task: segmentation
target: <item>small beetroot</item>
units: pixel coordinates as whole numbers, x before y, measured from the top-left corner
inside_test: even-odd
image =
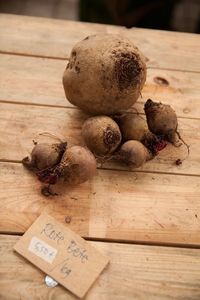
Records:
[[[73,185],[82,183],[88,180],[94,176],[96,172],[96,161],[94,156],[90,151],[89,149],[79,146],[74,146],[69,148],[68,148],[65,152],[59,165],[59,169],[61,173],[61,177],[63,177],[66,182]]]
[[[166,146],[166,142],[165,142],[159,137],[158,137],[153,133],[149,131],[148,126],[145,119],[141,116],[137,114],[129,113],[127,113],[122,115],[118,115],[115,117],[119,125],[122,134],[122,138],[124,142],[130,140],[136,140],[141,142],[152,154],[152,155],[156,155],[160,151]]]
[[[91,117],[84,122],[82,129],[82,135],[85,142],[87,146],[92,152],[98,156],[104,156],[109,155],[114,152],[119,145],[121,141],[121,133],[119,127],[115,121],[109,117],[107,116],[94,116],[96,117]]]
[[[54,166],[59,163],[65,150],[66,150],[67,143],[66,142],[62,142],[62,143],[51,144],[45,143],[36,144],[33,149],[31,153],[31,157],[25,157],[22,161],[22,162],[27,168],[35,170],[43,170]]]
[[[137,168],[141,166],[148,160],[152,158],[152,157],[148,150],[141,142],[135,140],[132,140],[125,142],[121,147],[118,154],[116,154],[116,159],[128,165],[130,168],[131,169]]]
[[[60,179],[62,179],[69,184],[72,185],[80,184],[88,180],[93,177],[96,171],[96,161],[94,155],[86,148],[79,146],[73,146],[66,149],[62,157],[61,162],[57,166],[50,168],[37,172],[37,175],[40,181],[49,184],[55,184]]]
[[[148,99],[145,104],[144,108],[147,120],[148,127],[151,132],[157,135],[162,137],[166,140],[174,144],[176,141],[176,136],[178,124],[177,117],[175,111],[170,107],[172,106],[160,103],[156,103],[150,99]]]

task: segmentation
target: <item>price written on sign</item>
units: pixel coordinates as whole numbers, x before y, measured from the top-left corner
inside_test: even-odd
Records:
[[[50,263],[52,263],[55,258],[57,253],[57,249],[54,248],[49,245],[43,241],[36,237],[33,237],[30,242],[29,247],[29,251],[37,255],[37,256]]]
[[[82,298],[93,283],[108,263],[109,262],[108,257],[100,253],[85,240],[65,226],[57,221],[49,215],[42,214],[33,224],[15,246],[14,249],[29,260],[34,264],[41,269],[76,295]]]
[[[64,235],[61,231],[57,231],[53,223],[47,223],[41,231],[40,235],[42,236],[44,235],[49,239],[54,241],[59,245],[63,244],[64,247],[66,252],[67,253],[76,258],[80,260],[83,264],[87,262],[89,258],[88,257],[87,249],[84,248],[79,246],[76,241],[72,240],[69,241],[65,239]],[[52,258],[52,262],[55,257],[55,251],[53,251],[52,247],[48,246],[45,242],[37,241],[35,237],[34,239],[35,242],[34,247],[35,245],[34,250],[38,256],[42,257],[43,259],[48,261],[50,256]],[[68,257],[54,266],[51,270],[52,271],[56,269],[57,268],[59,268],[61,274],[65,277],[69,276],[72,272],[72,268],[70,266],[70,258]]]

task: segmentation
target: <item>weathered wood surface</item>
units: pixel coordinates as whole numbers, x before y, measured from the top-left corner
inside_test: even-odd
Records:
[[[199,281],[200,275],[200,249],[186,249],[163,247],[132,245],[112,243],[90,242],[96,248],[110,257],[111,262],[96,282],[88,293],[85,299],[124,299],[139,299],[162,300],[174,299],[183,300],[187,299],[196,300],[200,298],[200,285]],[[0,237],[1,248],[0,246],[0,299],[8,300],[31,299],[51,300],[78,299],[60,286],[53,288],[47,287],[44,283],[44,273],[40,271],[12,250],[19,237],[4,235]]]
[[[151,67],[173,69],[185,71],[200,71],[200,54],[199,49],[200,45],[199,36],[195,34],[182,33],[154,30],[133,28],[128,30],[122,27],[67,21],[30,17],[2,14],[0,17],[0,38],[1,42],[0,49],[1,52],[12,53],[60,58],[64,58],[68,57],[71,50],[72,45],[90,34],[101,33],[120,33],[128,36],[139,47],[149,60],[148,65]]]
[[[67,140],[71,144],[84,144],[81,135],[81,128],[83,123],[87,116],[78,110],[70,108],[50,107],[44,107],[28,105],[0,103],[1,108],[0,113],[1,124],[0,133],[0,160],[21,161],[23,157],[28,155],[30,153],[33,146],[32,140],[38,138],[38,134],[44,132],[48,132],[64,140]],[[157,157],[143,165],[140,170],[151,172],[161,172],[177,174],[181,174],[200,175],[200,154],[199,150],[200,146],[200,121],[182,118],[179,118],[179,130],[182,136],[190,146],[190,154],[187,158],[187,148],[183,145],[178,148],[171,145],[168,145]],[[125,169],[124,165],[114,163],[116,164],[105,164],[104,168]],[[175,162],[178,158],[182,159],[186,158],[181,166],[177,166]],[[45,141],[45,137],[39,140]],[[119,172],[119,177],[122,175]],[[51,141],[55,141],[53,138]],[[127,188],[129,185],[127,182]]]
[[[200,153],[200,111],[199,107],[200,79],[200,40],[199,35],[132,28],[128,30],[124,28],[107,25],[92,24],[7,15],[0,15],[0,176],[0,232],[10,234],[22,233],[28,228],[41,212],[49,213],[84,237],[98,239],[102,242],[92,242],[97,248],[111,257],[111,263],[88,294],[87,299],[178,299],[191,299],[196,300],[200,298],[200,281],[199,249],[189,249],[165,247],[132,245],[125,242],[133,242],[149,244],[178,245],[200,248]],[[80,112],[65,99],[62,83],[62,74],[72,47],[75,43],[86,36],[99,32],[122,33],[135,42],[148,58],[148,77],[142,95],[135,107],[142,114],[144,101],[148,98],[170,104],[176,111],[179,118],[179,130],[185,140],[190,146],[190,154],[180,167],[173,164],[177,158],[183,159],[187,153],[185,147],[177,148],[169,146],[153,160],[145,164],[143,168],[130,172],[122,166],[113,163],[105,164],[91,181],[76,187],[55,186],[55,190],[59,192],[59,196],[49,199],[40,194],[41,183],[18,162],[32,150],[32,139],[37,139],[40,132],[49,132],[63,139],[67,138],[70,144],[83,143],[80,133],[82,124],[87,116]],[[0,299],[6,300],[25,299],[75,299],[60,286],[53,289],[47,288],[44,284],[44,274],[13,252],[12,248],[18,237],[4,234],[0,239]],[[155,82],[156,77],[164,78],[170,84],[164,85]],[[112,243],[119,240],[122,244]]]
[[[1,85],[0,101],[9,101],[21,103],[30,103],[57,106],[72,107],[72,105],[66,100],[62,83],[62,75],[66,65],[66,61],[53,59],[29,57],[25,56],[8,55],[0,55],[0,87]],[[184,72],[176,71],[152,69],[148,69],[147,81],[143,90],[142,93],[143,98],[139,99],[134,107],[143,113],[143,103],[149,98],[169,104],[174,108],[178,116],[192,118],[200,118],[200,112],[196,109],[199,103],[200,86],[199,73]],[[161,84],[156,83],[156,77],[161,77],[168,81],[169,85]]]
[[[199,233],[200,219],[200,178],[192,176],[140,173],[134,172],[99,170],[96,176],[90,181],[75,187],[64,187],[60,185],[54,188],[60,195],[53,198],[46,198],[40,194],[41,183],[18,163],[0,163],[0,231],[9,233],[13,232],[18,233],[23,233],[42,212],[49,213],[60,221],[65,223],[65,219],[71,218],[69,226],[81,235],[88,238],[116,240],[146,242],[152,243],[200,245],[200,237]]]

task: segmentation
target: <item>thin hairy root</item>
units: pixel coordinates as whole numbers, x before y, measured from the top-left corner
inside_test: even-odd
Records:
[[[99,163],[100,167],[102,167],[104,163],[105,165],[105,163],[110,161],[113,160],[116,156],[116,154],[112,154],[114,155],[106,156],[99,156],[95,155],[95,157],[98,165]]]
[[[183,139],[178,131],[176,131],[176,133],[178,137],[186,147],[187,149],[188,155],[186,156],[189,156],[190,152],[190,147]]]
[[[36,139],[40,136],[44,136],[52,138],[59,141],[60,143],[64,143],[62,142],[64,141],[55,135],[51,133],[47,132],[43,132],[38,134],[34,137],[33,142],[34,144],[38,144],[37,143]]]

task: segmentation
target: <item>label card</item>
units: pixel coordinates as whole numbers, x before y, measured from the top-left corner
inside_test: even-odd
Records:
[[[42,214],[32,225],[15,245],[14,248],[17,252],[23,256],[43,271],[80,298],[83,297],[105,267],[109,261],[108,257],[102,254],[96,249],[78,235],[52,217],[46,214]]]

